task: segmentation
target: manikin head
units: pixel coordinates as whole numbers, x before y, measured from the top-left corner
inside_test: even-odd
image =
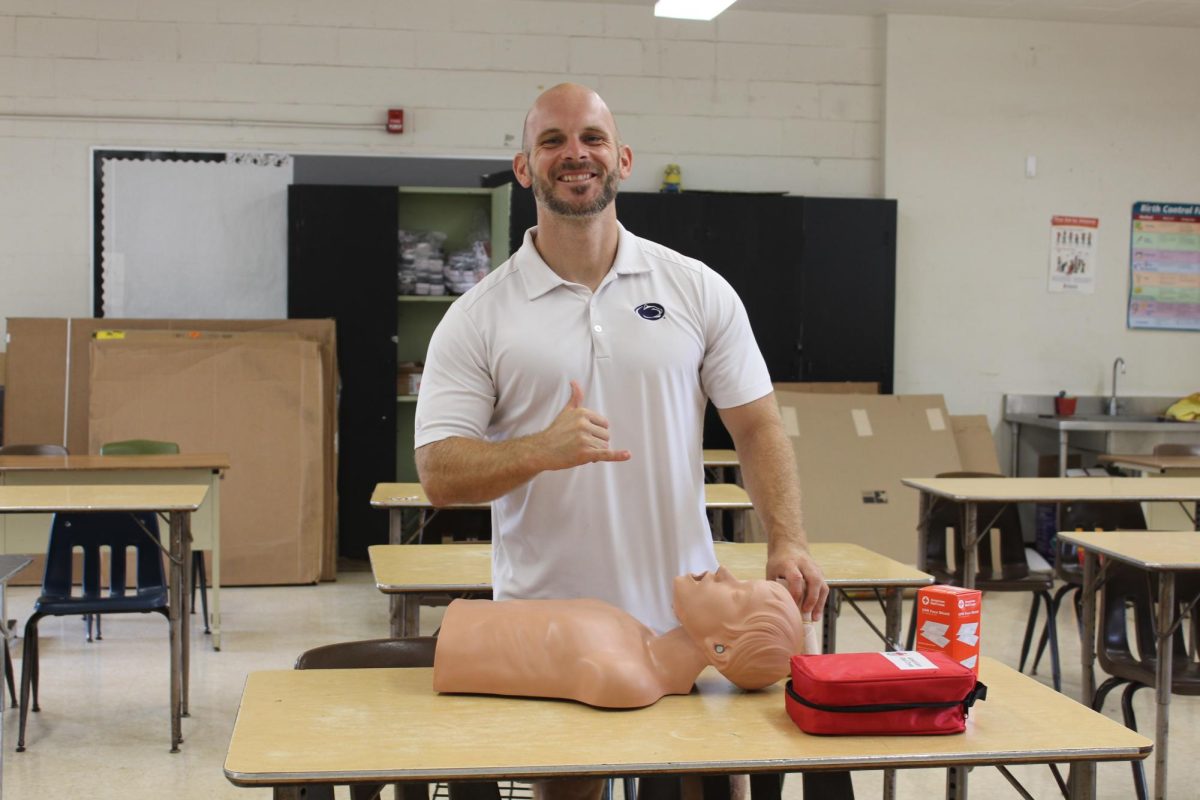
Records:
[[[758,689],[776,682],[788,673],[790,656],[803,651],[804,634],[802,618],[796,603],[782,584],[765,580],[742,581],[736,578],[723,566],[714,572],[680,576],[674,580],[674,610],[687,634],[704,650],[707,659],[728,679],[743,689]]]

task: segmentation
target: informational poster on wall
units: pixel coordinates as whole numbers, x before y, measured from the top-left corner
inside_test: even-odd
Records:
[[[1130,295],[1128,313],[1128,328],[1179,330],[1200,330],[1200,203],[1137,202],[1132,207]]]
[[[1050,238],[1049,292],[1094,293],[1098,246],[1098,230],[1099,220],[1095,218],[1070,216],[1052,216]]]

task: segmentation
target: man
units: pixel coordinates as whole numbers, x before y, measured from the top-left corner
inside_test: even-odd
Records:
[[[604,101],[587,87],[561,83],[540,95],[526,118],[521,152],[514,157],[514,174],[536,196],[538,224],[515,255],[450,308],[431,341],[416,416],[416,461],[423,486],[434,505],[493,501],[493,577],[496,598],[597,597],[625,609],[659,633],[674,627],[670,586],[675,575],[716,569],[704,513],[700,441],[705,397],[712,398],[736,445],[746,486],[769,536],[767,579],[783,578],[803,611],[819,619],[828,588],[809,553],[801,516],[797,474],[767,374],[739,299],[725,281],[704,265],[626,232],[615,216],[616,185],[630,174],[633,156]]]
[[[633,235],[618,223],[614,203],[619,182],[630,175],[633,156],[604,101],[588,87],[563,83],[539,95],[525,121],[522,149],[512,161],[516,179],[535,194],[538,222],[516,254],[450,307],[430,342],[416,414],[416,461],[422,485],[434,505],[492,501],[493,586],[495,599],[592,597],[614,604],[660,634],[678,625],[670,606],[673,577],[712,570],[717,567],[704,511],[701,438],[705,400],[711,398],[735,443],[747,489],[769,537],[766,578],[783,579],[803,611],[819,619],[829,588],[808,551],[794,459],[781,422],[767,371],[740,301],[727,282],[703,264]]]

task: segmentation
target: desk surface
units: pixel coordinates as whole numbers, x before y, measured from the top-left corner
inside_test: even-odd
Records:
[[[370,502],[371,506],[378,509],[407,508],[428,509],[433,507],[419,483],[378,483],[374,489]],[[752,508],[749,496],[743,488],[734,484],[705,484],[706,507],[710,509],[743,510]],[[472,503],[470,504],[455,504],[450,508],[490,508],[490,503]]]
[[[17,471],[121,470],[205,469],[226,470],[230,467],[228,454],[223,453],[129,455],[125,456],[76,455],[60,456],[36,456],[6,455],[0,456],[0,472]]]
[[[994,660],[982,658],[981,678],[989,687],[989,700],[975,705],[964,735],[872,737],[807,736],[786,716],[782,683],[758,692],[743,693],[709,668],[698,680],[699,693],[666,697],[648,708],[622,711],[600,710],[569,701],[435,694],[430,669],[269,671],[249,674],[225,762],[225,775],[236,785],[255,786],[323,782],[516,778],[527,779],[558,775],[633,774],[721,771],[788,771],[806,768],[849,769],[1144,758],[1152,741]]]
[[[35,486],[0,486],[0,512],[38,512],[42,513],[65,512],[113,511],[195,511],[205,499],[207,487],[202,485],[57,485],[51,486],[39,485]]]
[[[984,502],[1135,501],[1200,500],[1200,477],[1183,477],[1148,480],[1134,477],[1022,478],[997,477],[993,478],[904,478],[901,483],[918,490],[959,502]]]
[[[735,450],[715,449],[704,449],[702,455],[702,459],[704,467],[736,467],[741,465],[737,454]]]
[[[1063,540],[1151,571],[1171,571],[1200,570],[1200,533],[1193,531],[1100,531],[1096,532],[1061,532],[1057,535]]]
[[[491,544],[432,544],[428,545],[373,545],[368,550],[377,587],[385,593],[461,592],[481,592],[491,588]],[[894,587],[923,586],[932,582],[932,577],[911,567],[855,544],[843,543],[812,543],[810,549],[833,588]],[[758,579],[764,576],[767,544],[716,542],[715,548],[718,561],[741,579]]]
[[[1097,457],[1097,462],[1104,464],[1112,464],[1119,467],[1166,472],[1173,470],[1192,469],[1200,470],[1200,455],[1164,455],[1142,454],[1105,454]]]

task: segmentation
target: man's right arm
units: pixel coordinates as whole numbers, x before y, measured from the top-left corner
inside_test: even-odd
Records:
[[[548,428],[538,433],[499,442],[491,442],[465,437],[451,437],[434,442],[417,449],[415,456],[420,481],[431,503],[436,506],[489,502],[517,488],[543,471],[569,468],[598,461],[626,461],[632,456],[628,451],[614,451],[609,448],[608,421],[600,414],[582,406],[583,392],[575,381],[571,381],[571,396],[566,406]]]

